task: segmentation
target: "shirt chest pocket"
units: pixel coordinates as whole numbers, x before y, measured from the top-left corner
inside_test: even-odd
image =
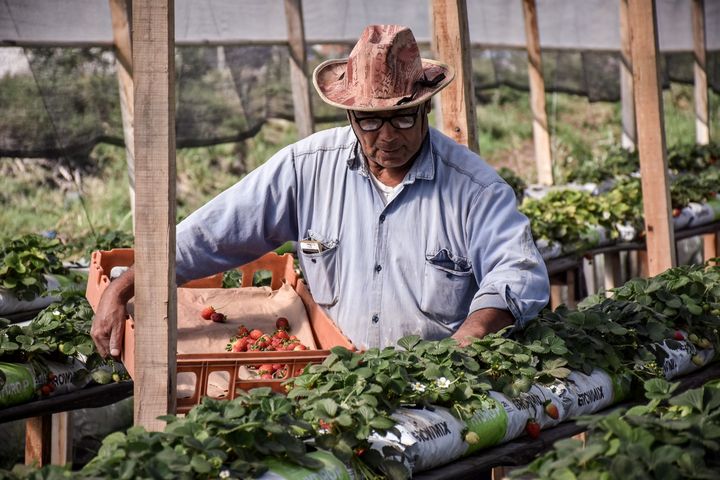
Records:
[[[470,303],[477,287],[470,262],[466,259],[455,255],[446,249],[442,249],[438,252],[426,255],[422,288],[421,309],[428,317],[445,324],[449,325],[465,319],[467,315]]]
[[[334,305],[338,302],[337,287],[338,273],[337,269],[338,262],[337,258],[338,244],[338,240],[328,240],[314,232],[308,231],[308,240],[315,242],[320,246],[320,251],[310,251],[302,249],[302,241],[300,244],[300,256],[304,274],[313,298],[317,304],[329,307]]]

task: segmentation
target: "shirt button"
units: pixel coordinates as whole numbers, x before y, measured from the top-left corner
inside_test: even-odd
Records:
[[[379,315],[378,314],[374,314],[372,317],[372,322],[374,323],[378,323],[379,319]]]
[[[382,223],[384,222],[386,217],[385,214],[382,214],[379,216],[379,220],[381,224]]]
[[[379,264],[378,263],[375,267],[375,270],[376,272],[380,272],[382,270],[382,266]]]

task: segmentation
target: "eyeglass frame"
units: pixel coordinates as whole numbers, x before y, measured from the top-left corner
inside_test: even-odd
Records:
[[[382,129],[383,125],[387,122],[394,128],[398,130],[408,130],[412,128],[416,125],[418,116],[422,107],[419,105],[414,112],[403,114],[394,115],[387,117],[368,117],[358,118],[355,111],[349,110],[350,114],[361,131],[366,132],[376,132]],[[393,123],[393,120],[400,117],[412,118],[412,125],[405,127],[400,127]],[[380,120],[380,123],[378,127],[374,129],[364,129],[360,122],[366,120]]]

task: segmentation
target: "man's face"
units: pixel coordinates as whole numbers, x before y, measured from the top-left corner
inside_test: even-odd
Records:
[[[350,111],[349,116],[354,130],[366,157],[383,168],[400,168],[407,165],[420,148],[428,128],[427,121],[427,103],[422,105],[406,109],[381,112],[370,112]]]

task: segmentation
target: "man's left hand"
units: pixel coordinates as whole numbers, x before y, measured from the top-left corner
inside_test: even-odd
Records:
[[[496,332],[506,327],[514,324],[515,320],[513,316],[509,311],[495,308],[485,308],[472,312],[460,327],[451,337],[456,339],[461,347],[467,346],[471,343],[473,338],[481,338],[490,333]]]

